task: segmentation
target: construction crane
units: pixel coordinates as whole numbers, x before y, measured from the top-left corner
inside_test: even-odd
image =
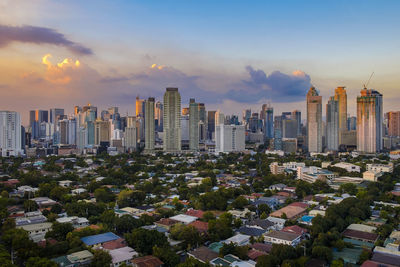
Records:
[[[374,74],[374,72],[372,72],[366,84],[364,84],[364,88],[367,89],[367,87],[371,79]]]

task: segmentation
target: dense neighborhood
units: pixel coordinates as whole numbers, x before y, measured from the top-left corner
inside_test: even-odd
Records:
[[[39,158],[1,158],[0,175],[0,199],[1,231],[0,266],[141,266],[236,266],[240,267],[269,266],[400,266],[400,159],[383,154],[371,156],[354,153],[318,154],[307,156],[291,154],[284,156],[260,150],[216,155],[206,154],[142,154],[138,152],[113,156],[106,154],[79,156],[50,156]]]

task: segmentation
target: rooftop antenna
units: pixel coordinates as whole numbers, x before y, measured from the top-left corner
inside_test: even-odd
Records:
[[[366,84],[364,84],[364,89],[367,89],[367,87],[370,81],[374,74],[374,72],[372,72]]]

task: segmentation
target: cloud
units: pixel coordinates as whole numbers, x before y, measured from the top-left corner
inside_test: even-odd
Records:
[[[290,74],[286,74],[279,71],[274,71],[268,75],[262,70],[256,70],[251,66],[247,66],[246,69],[250,77],[247,79],[243,80],[239,83],[233,85],[234,89],[230,90],[226,95],[227,98],[241,102],[255,102],[261,99],[269,99],[275,102],[295,102],[301,97],[303,98],[311,85],[311,80],[310,76],[302,71],[297,70]]]
[[[81,65],[80,61],[78,60],[73,61],[72,59],[68,58],[65,59],[61,62],[54,65],[49,61],[49,58],[51,58],[51,54],[46,54],[42,59],[42,63],[47,66],[47,70],[46,72],[45,79],[50,82],[58,84],[66,84],[70,82],[72,78],[71,77],[72,75]]]
[[[66,38],[64,34],[60,33],[53,29],[49,28],[26,25],[20,26],[0,25],[0,48],[5,47],[9,45],[13,42],[31,43],[38,44],[50,44],[64,47],[70,50],[72,53],[80,55],[89,55],[93,54],[92,50],[80,44],[74,42]]]

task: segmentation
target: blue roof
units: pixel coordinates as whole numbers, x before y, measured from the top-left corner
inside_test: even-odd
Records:
[[[115,240],[121,238],[115,234],[111,232],[107,232],[102,234],[94,235],[81,238],[82,242],[89,246],[98,244],[106,242]]]

